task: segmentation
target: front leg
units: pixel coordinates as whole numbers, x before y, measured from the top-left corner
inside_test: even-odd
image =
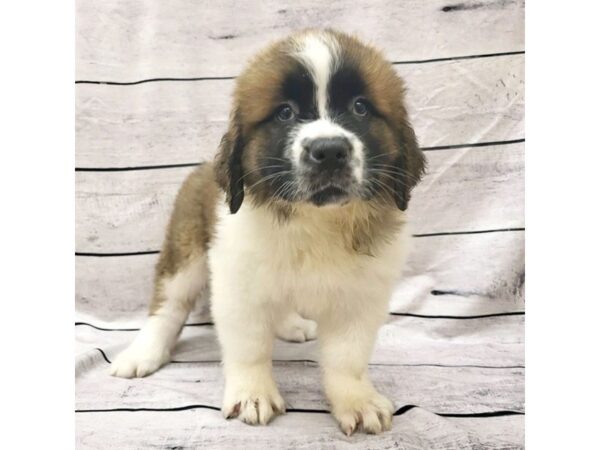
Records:
[[[212,307],[213,317],[221,346],[225,379],[225,388],[222,412],[227,419],[237,417],[247,424],[267,424],[275,414],[285,412],[285,403],[278,390],[272,374],[272,352],[274,337],[274,328],[268,304],[254,304],[246,298],[237,298],[235,293],[228,289],[227,293],[217,290],[214,295]]]
[[[367,370],[368,364],[378,329],[385,317],[385,312],[377,311],[378,308],[360,310],[358,308],[353,311],[335,311],[319,322],[319,339],[322,354],[321,358],[325,391],[332,408],[332,414],[336,418],[345,434],[350,435],[360,426],[365,433],[379,433],[390,429],[392,416],[394,411],[392,403],[385,397],[377,392],[369,379]]]

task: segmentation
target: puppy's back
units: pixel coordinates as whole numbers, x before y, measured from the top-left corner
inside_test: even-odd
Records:
[[[213,163],[201,163],[186,179],[178,192],[171,216],[156,272],[157,277],[168,275],[174,275],[184,264],[203,253],[205,254],[214,231],[216,208],[216,203],[221,194],[220,190],[215,180]]]

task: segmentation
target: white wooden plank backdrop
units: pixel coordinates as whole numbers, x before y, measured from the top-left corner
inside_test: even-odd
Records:
[[[520,333],[524,318],[522,314],[514,314],[470,319],[393,316],[380,330],[378,344],[370,361],[374,364],[404,365],[411,364],[440,364],[452,366],[473,365],[477,366],[510,367],[523,365],[523,337]],[[220,353],[212,325],[184,326],[174,359],[180,361],[219,361]],[[134,329],[105,331],[97,329],[92,326],[81,324],[76,328],[78,352],[83,353],[95,348],[101,348],[110,360],[132,339],[135,333]],[[278,341],[275,347],[274,360],[318,360],[316,343],[294,344]],[[416,346],[419,350],[413,351]]]
[[[449,300],[445,295],[431,295],[431,291],[456,292],[463,298],[475,296],[480,298],[477,314],[482,313],[480,309],[486,309],[485,313],[509,311],[523,308],[519,305],[523,279],[523,233],[518,231],[430,236],[415,239],[414,246],[406,271],[406,279],[400,281],[391,306],[395,312],[407,311],[434,314]],[[100,257],[94,256],[77,256],[76,261],[76,298],[79,312],[91,314],[104,320],[141,319],[146,313],[146,306],[152,290],[153,267],[159,256],[155,254],[142,255]],[[445,314],[456,314],[451,305],[444,305]],[[514,308],[502,309],[512,303]],[[407,310],[403,305],[415,305]],[[455,307],[462,310],[462,302]]]
[[[91,167],[132,167],[152,165],[192,163],[213,158],[228,117],[233,80],[229,80],[167,81],[128,86],[80,84],[76,90],[77,166],[82,168]],[[408,86],[407,101],[412,113],[411,117],[421,145],[425,147],[506,140],[523,137],[523,98],[524,54],[395,66],[398,73],[404,77]]]
[[[404,406],[413,404],[438,413],[447,414],[457,412],[482,413],[497,407],[507,410],[522,411],[523,407],[521,396],[523,369],[489,369],[462,367],[400,366],[378,365],[370,368],[371,379],[394,403],[396,410]],[[122,379],[107,383],[105,371],[82,371],[76,392],[79,409],[153,408],[177,407],[182,405],[203,404],[216,408],[220,406],[223,392],[221,384],[222,372],[220,364],[211,362],[202,364],[173,363],[152,378],[152,384],[142,383],[138,380]],[[324,410],[328,408],[320,384],[320,370],[313,362],[287,362],[274,364],[274,374],[289,409],[317,409]],[[105,360],[102,365],[107,368],[108,364]]]
[[[306,450],[363,449],[444,449],[511,450],[524,448],[523,415],[479,418],[465,417],[442,417],[421,408],[416,408],[394,418],[392,431],[377,437],[358,435],[348,438],[340,433],[332,418],[324,414],[290,413],[277,419],[267,428],[248,427],[238,421],[224,421],[219,412],[200,408],[182,411],[90,412],[76,414],[76,424],[79,448],[144,449],[150,448],[173,449],[237,449],[241,448]]]
[[[101,2],[77,1],[76,100],[76,397],[78,448],[299,448],[504,449],[523,448],[524,312],[524,75],[523,0],[472,1],[408,0],[403,2],[334,0],[238,2],[108,0]],[[144,320],[157,253],[177,188],[194,164],[210,159],[225,128],[233,82],[246,58],[269,41],[305,26],[330,26],[353,32],[381,47],[408,84],[408,105],[419,140],[429,159],[429,173],[416,191],[409,211],[416,242],[404,278],[399,281],[390,304],[390,320],[381,330],[369,369],[377,386],[391,398],[398,409],[391,432],[378,436],[343,437],[330,417],[318,380],[316,343],[276,343],[274,372],[291,411],[268,427],[254,428],[223,420],[217,410],[222,390],[218,346],[206,307],[199,306],[185,327],[173,358],[177,361],[144,380],[122,380],[108,377],[108,363],[131,339]]]
[[[223,77],[237,74],[246,59],[270,40],[304,27],[334,27],[362,35],[385,50],[391,61],[407,61],[517,51],[523,50],[524,32],[522,20],[524,0],[506,0],[449,2],[442,0],[406,0],[396,5],[386,0],[373,0],[358,2],[351,0],[331,0],[325,5],[321,0],[263,0],[259,2],[243,2],[232,0],[222,0],[218,2],[179,0],[167,2],[149,2],[114,0],[95,2],[80,0],[77,4],[77,79],[82,80],[95,80],[125,82],[164,77]]]
[[[413,231],[418,234],[429,233],[465,231],[523,226],[523,165],[524,147],[522,142],[512,145],[454,149],[428,152],[428,176],[415,190],[415,201],[409,206]],[[161,248],[163,236],[174,200],[180,185],[193,167],[165,169],[107,172],[99,177],[97,172],[76,172],[76,244],[78,251],[96,253],[116,253],[157,250]],[[144,224],[145,233],[139,234],[140,224]],[[470,204],[468,209],[460,207],[466,203]]]

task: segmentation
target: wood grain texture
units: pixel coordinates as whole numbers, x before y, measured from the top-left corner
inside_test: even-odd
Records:
[[[524,227],[524,143],[510,145],[446,150],[427,153],[428,169],[423,179],[414,190],[408,212],[412,230],[416,234],[425,234],[443,232],[455,232]]]
[[[393,402],[395,410],[407,405],[416,405],[437,413],[481,413],[504,410],[523,412],[524,369],[496,369],[469,367],[450,367],[373,365],[368,369],[374,385]],[[108,374],[109,363],[103,362],[92,370],[88,370],[79,377],[76,389],[76,409],[154,408],[171,408],[202,403],[219,409],[223,394],[223,375],[220,363],[186,364],[170,364],[144,380],[128,379],[116,379]],[[274,376],[288,409],[309,409],[330,410],[322,390],[320,369],[316,364],[307,362],[277,362],[274,366]]]
[[[473,320],[438,319],[392,316],[380,329],[374,351],[370,363],[392,365],[425,364],[493,366],[497,367],[514,366],[522,366],[524,362],[523,316],[504,316]],[[203,362],[220,360],[220,352],[213,326],[188,326],[183,328],[182,334],[174,353],[173,360],[183,362]],[[84,325],[76,326],[76,354],[80,355],[91,351],[95,348],[101,348],[111,361],[135,336],[136,331],[103,331]],[[299,344],[276,340],[273,358],[280,361],[300,360],[318,361],[318,350],[316,341]]]
[[[428,173],[415,190],[409,211],[413,232],[418,234],[520,227],[524,226],[524,144],[509,145],[428,152]],[[78,252],[99,253],[116,253],[160,250],[172,206],[180,185],[193,167],[117,172],[76,172],[76,248]]]
[[[475,449],[480,450],[513,450],[522,449],[524,445],[524,416],[515,416],[482,418],[447,418],[438,416],[422,408],[415,408],[398,417],[394,417],[392,431],[376,436],[360,434],[345,437],[329,414],[289,413],[276,419],[267,427],[252,427],[237,421],[225,421],[218,411],[199,409],[176,412],[108,412],[76,414],[77,449],[117,448],[122,449],[160,448],[165,449],[237,449],[241,448],[305,450],[321,449],[326,450],[346,449],[443,450]]]
[[[443,11],[451,2],[443,0],[390,2],[386,0],[371,0],[365,3],[348,0],[317,1],[269,0],[259,2],[238,2],[230,0],[216,2],[181,0],[166,2],[147,2],[112,0],[97,2],[78,0],[76,30],[76,77],[81,80],[130,81],[160,77],[188,77],[233,76],[239,73],[247,58],[273,39],[283,37],[295,30],[308,27],[332,27],[358,35],[382,48],[391,61],[403,61],[522,50],[524,45],[524,1],[463,1],[464,10]]]
[[[76,77],[79,81],[144,82],[136,85],[76,84],[76,167],[91,169],[187,164],[212,159],[226,124],[233,81],[248,57],[271,40],[307,26],[331,26],[360,35],[382,49],[408,85],[407,103],[421,146],[430,147],[524,139],[524,54],[480,56],[524,50],[524,0],[406,1],[365,0],[235,2],[106,0],[101,2],[76,1]],[[391,298],[390,311],[428,316],[391,315],[379,332],[369,370],[377,387],[401,406],[418,405],[394,418],[392,431],[378,436],[344,436],[328,413],[290,412],[267,427],[252,427],[222,418],[220,411],[198,408],[181,411],[105,411],[76,413],[76,448],[97,448],[332,449],[358,448],[424,450],[475,449],[479,450],[522,449],[524,444],[524,418],[521,414],[496,417],[443,417],[437,414],[469,414],[496,411],[524,412],[524,314],[500,314],[524,310],[524,143],[428,151],[429,172],[415,192],[409,213],[414,233],[438,236],[416,237],[409,263]],[[220,406],[222,390],[219,347],[213,325],[185,325],[174,353],[174,362],[146,379],[126,380],[108,376],[109,362],[132,340],[145,319],[157,254],[107,257],[76,256],[76,320],[109,329],[125,328],[133,331],[106,331],[84,324],[75,326],[76,408],[83,411],[122,408],[169,408],[194,405]],[[102,253],[158,251],[177,188],[191,168],[76,173],[76,251]],[[277,340],[274,351],[274,373],[290,408],[327,410],[319,378],[317,342],[294,344]],[[210,323],[207,291],[187,323]],[[161,78],[205,78],[193,81],[143,81]],[[464,232],[507,230],[474,234]]]
[[[524,279],[524,232],[515,232],[441,236],[415,239],[414,246],[404,275],[394,292],[392,303],[395,311],[410,312],[438,311],[439,306],[447,313],[464,313],[473,306],[472,315],[482,311],[505,312],[508,304],[516,305],[511,311],[518,310],[521,305]],[[99,319],[115,321],[138,319],[145,316],[151,292],[154,265],[159,255],[137,255],[118,257],[76,257],[76,303],[78,312],[92,315]],[[458,296],[431,296],[431,290],[458,291]],[[452,302],[453,297],[461,299],[454,310]]]
[[[233,84],[233,80],[206,80],[190,82],[169,82],[151,83],[132,86],[76,85],[76,166],[85,168],[128,167],[190,163],[212,159],[226,127]],[[420,144],[425,147],[518,139],[524,137],[524,97],[523,93],[524,73],[524,54],[499,57],[396,66],[396,70],[405,80],[408,88],[407,103]]]

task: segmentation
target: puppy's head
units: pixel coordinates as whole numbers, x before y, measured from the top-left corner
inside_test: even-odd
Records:
[[[256,203],[286,204],[309,203],[317,205],[341,205],[351,201],[376,202],[406,210],[411,190],[423,174],[425,161],[409,122],[404,104],[404,86],[393,68],[378,51],[350,36],[330,30],[320,31],[308,30],[276,43],[257,55],[237,79],[229,129],[222,139],[215,167],[217,180],[226,193],[231,212],[238,212],[246,193]]]

